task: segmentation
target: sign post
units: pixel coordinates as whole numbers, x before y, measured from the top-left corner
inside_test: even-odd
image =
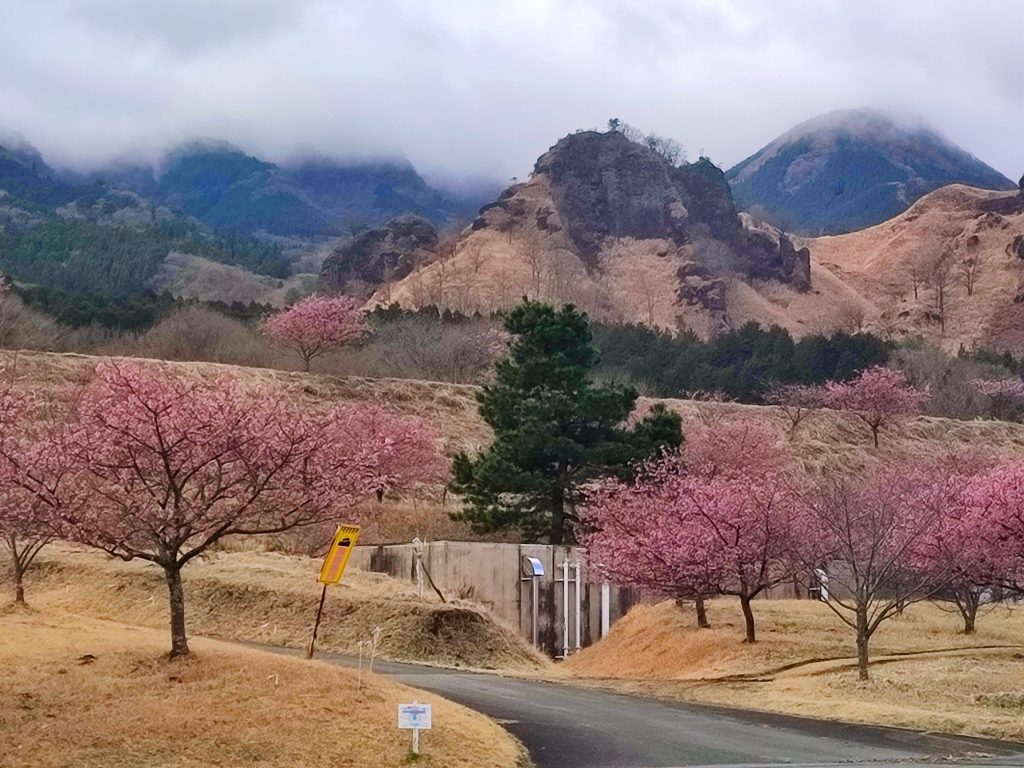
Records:
[[[306,655],[306,659],[313,659],[314,649],[323,609],[328,585],[335,585],[339,583],[346,567],[359,535],[360,527],[355,525],[342,525],[338,528],[321,568],[318,581],[323,585],[311,639]]]
[[[398,729],[412,730],[412,754],[419,754],[419,730],[430,730],[432,726],[432,708],[430,704],[421,704],[415,701],[411,704],[398,704]]]

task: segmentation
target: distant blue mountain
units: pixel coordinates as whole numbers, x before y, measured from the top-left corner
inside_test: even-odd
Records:
[[[951,182],[998,190],[1014,189],[1015,183],[926,126],[898,120],[880,111],[862,109],[831,112],[796,126],[726,173],[740,207],[749,209],[757,206],[787,229],[808,234],[828,234],[856,230],[880,223],[902,212],[923,195]]]
[[[92,174],[115,186],[122,185],[165,206],[179,210],[223,232],[312,238],[342,234],[355,229],[379,224],[403,213],[417,213],[440,227],[470,217],[479,202],[462,200],[431,188],[406,160],[344,162],[323,158],[306,159],[282,166],[259,159],[223,142],[193,142],[169,151],[158,169],[126,165],[114,166]]]

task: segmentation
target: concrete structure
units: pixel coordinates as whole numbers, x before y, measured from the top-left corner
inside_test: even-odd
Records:
[[[518,629],[526,639],[532,640],[535,634],[537,647],[554,657],[561,657],[594,642],[641,597],[638,590],[603,584],[591,575],[584,549],[575,547],[546,545],[440,541],[422,544],[423,590],[431,590],[430,581],[445,597],[471,600],[487,606],[496,616]],[[358,546],[351,557],[350,565],[418,583],[417,544]],[[524,558],[536,558],[544,574],[532,578],[524,568]],[[534,607],[538,621],[534,626]]]

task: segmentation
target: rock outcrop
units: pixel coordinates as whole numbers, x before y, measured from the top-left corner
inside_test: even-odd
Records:
[[[633,142],[620,133],[587,131],[566,136],[536,161],[534,175],[546,178],[554,205],[534,212],[538,229],[564,231],[577,254],[590,269],[596,267],[598,258],[608,239],[667,240],[681,247],[707,237],[718,243],[716,260],[702,264],[711,273],[735,270],[753,277],[775,278],[807,288],[810,284],[806,253],[801,263],[789,241],[780,235],[771,246],[760,235],[749,236],[739,216],[723,171],[706,158],[676,167],[644,145]],[[517,187],[511,187],[493,207],[484,208],[474,227],[486,226],[487,213],[496,207],[512,220],[526,212],[518,207]],[[701,249],[697,249],[697,261],[701,260]]]
[[[324,261],[321,276],[323,287],[329,291],[368,296],[376,286],[387,281],[399,280],[408,275],[418,263],[428,260],[438,247],[438,232],[430,222],[416,214],[404,214],[393,219],[382,226],[369,229],[339,244]]]

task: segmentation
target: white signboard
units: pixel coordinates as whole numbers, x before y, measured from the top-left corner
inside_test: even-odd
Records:
[[[398,729],[427,730],[431,729],[432,708],[430,704],[425,704],[414,703],[410,704],[398,704]]]

